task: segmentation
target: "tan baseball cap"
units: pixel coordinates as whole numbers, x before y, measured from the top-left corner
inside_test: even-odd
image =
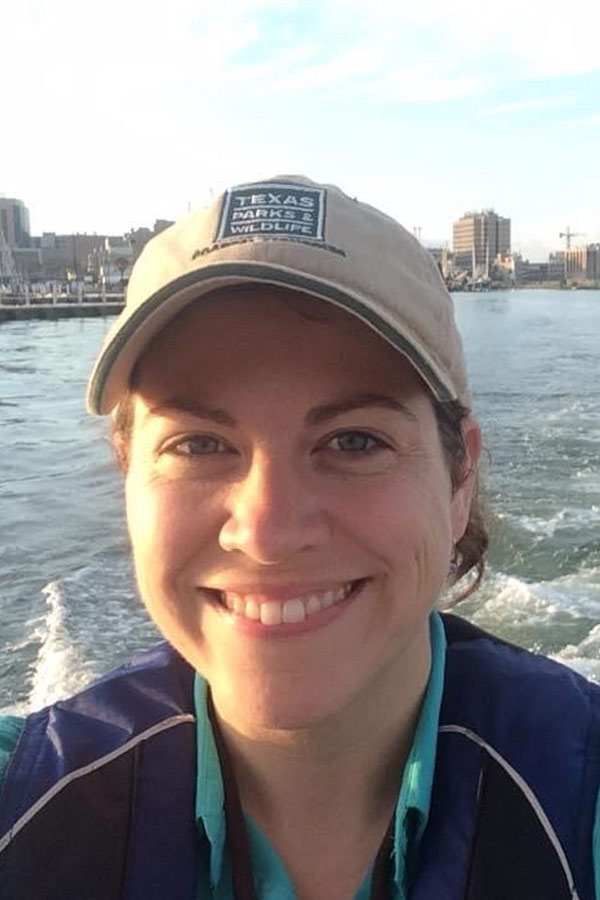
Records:
[[[184,307],[220,287],[249,283],[275,285],[315,296],[350,312],[383,337],[410,361],[439,401],[458,399],[469,405],[466,368],[460,337],[455,323],[453,305],[433,258],[408,231],[387,215],[344,194],[337,186],[319,184],[295,174],[230,188],[207,207],[191,214],[150,241],[138,259],[128,286],[125,308],[109,331],[89,381],[87,403],[90,413],[108,414],[125,394],[135,364],[152,338]]]

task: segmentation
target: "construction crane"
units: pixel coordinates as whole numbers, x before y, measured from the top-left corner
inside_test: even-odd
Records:
[[[566,238],[566,250],[569,250],[571,247],[571,237],[585,236],[585,233],[575,233],[571,231],[568,225],[565,232],[559,233],[559,238]]]

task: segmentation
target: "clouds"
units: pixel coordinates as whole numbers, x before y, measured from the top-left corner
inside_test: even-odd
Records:
[[[275,52],[268,27],[262,34],[263,61],[277,59],[280,81],[264,83],[267,90],[339,89],[389,101],[425,102],[472,95],[525,80],[541,80],[600,71],[597,36],[600,31],[600,5],[594,0],[580,0],[571,11],[556,0],[533,0],[526,5],[519,0],[507,0],[494,12],[477,0],[433,0],[425,5],[387,0],[366,4],[361,0],[326,0],[320,4],[287,5],[290,16],[302,8],[293,43],[306,51],[297,57]],[[243,65],[237,70],[247,76],[252,73]]]
[[[568,107],[577,103],[581,96],[578,92],[569,91],[561,93],[535,97],[500,103],[492,106],[485,112],[490,115],[498,115],[518,113],[528,113],[532,111]]]
[[[593,113],[577,118],[571,120],[568,124],[572,126],[593,126],[595,127],[600,126],[600,110],[599,112]]]
[[[506,0],[493,12],[479,0],[410,0],[287,0],[173,0],[159,5],[142,0],[104,0],[100,5],[71,0],[21,0],[4,13],[0,73],[4,87],[3,116],[14,138],[0,146],[0,190],[28,199],[34,228],[118,230],[163,215],[173,217],[229,182],[296,168],[349,186],[403,217],[405,213],[438,237],[464,204],[536,204],[548,189],[541,179],[570,159],[572,180],[598,157],[596,141],[600,84],[600,3],[582,0],[571,10],[555,0]],[[570,134],[576,131],[588,137],[578,146]],[[561,200],[555,184],[551,196]]]
[[[106,0],[101,4],[83,4],[75,0],[33,0],[11,5],[5,24],[0,71],[14,83],[16,72],[18,93],[47,95],[51,81],[54,95],[97,97],[118,89],[125,97],[138,98],[139,86],[160,91],[192,83],[222,92],[260,90],[270,94],[322,90],[392,102],[428,102],[478,94],[493,89],[500,82],[547,78],[600,70],[597,36],[600,31],[600,5],[593,0],[580,0],[573,13],[554,0],[527,3],[505,0],[495,15],[474,0],[431,0],[426,4],[384,0],[369,5],[360,0],[302,0],[229,0],[220,4],[187,0],[172,0],[167,4],[150,4],[137,0]]]
[[[303,0],[229,0],[220,4],[187,0],[172,0],[167,4],[150,4],[137,0],[106,0],[101,4],[84,4],[76,0],[31,0],[10,6],[8,21],[3,23],[3,52],[0,62],[3,83],[14,85],[8,101],[13,114],[19,118],[26,99],[44,119],[44,100],[97,108],[117,93],[128,103],[138,102],[156,92],[155,100],[194,88],[229,100],[259,92],[265,96],[322,91],[335,98],[354,97],[381,103],[429,103],[488,94],[502,85],[600,71],[597,36],[600,31],[600,5],[594,0],[580,0],[574,14],[554,0],[527,3],[505,0],[494,16],[477,0],[431,0],[426,5],[387,0],[365,5],[363,0]]]

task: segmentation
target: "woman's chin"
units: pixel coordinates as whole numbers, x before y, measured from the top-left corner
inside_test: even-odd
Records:
[[[242,732],[277,730],[283,731],[300,730],[318,726],[335,715],[339,705],[335,698],[322,690],[309,690],[295,686],[284,687],[258,683],[253,686],[252,690],[238,688],[232,693],[213,689],[213,698],[217,711],[233,727]]]

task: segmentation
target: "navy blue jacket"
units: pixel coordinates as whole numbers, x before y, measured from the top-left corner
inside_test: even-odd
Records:
[[[195,900],[199,884],[201,896],[211,897],[206,868],[208,848],[194,821],[195,721],[193,706],[193,670],[167,645],[163,643],[128,666],[115,671],[76,696],[29,716],[6,775],[0,802],[0,900]],[[596,800],[600,782],[600,689],[563,666],[504,643],[453,616],[443,616],[449,641],[430,817],[410,879],[409,900],[595,900],[592,843]]]

